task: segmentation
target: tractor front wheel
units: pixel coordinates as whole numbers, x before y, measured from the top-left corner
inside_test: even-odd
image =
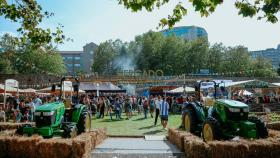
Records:
[[[75,125],[65,125],[64,127],[64,131],[62,137],[65,138],[73,138],[77,136],[77,129]]]
[[[184,125],[184,129],[189,132],[194,133],[195,133],[196,127],[196,123],[195,119],[196,121],[193,111],[189,110],[186,110],[185,113],[183,120]]]
[[[259,118],[255,117],[248,117],[248,121],[249,121],[256,124],[257,137],[260,138],[267,138],[268,136],[268,131],[263,121],[262,122]]]
[[[23,135],[24,133],[23,134],[23,129],[26,127],[32,127],[32,125],[28,124],[22,124],[24,125],[20,125],[17,129],[15,133],[18,135]]]
[[[78,134],[80,134],[84,132],[90,131],[91,129],[91,114],[86,110],[81,113],[77,126],[78,128]]]
[[[220,125],[218,121],[214,118],[210,117],[206,119],[203,125],[202,132],[202,134],[204,141],[209,142],[209,141],[218,140],[222,138]]]

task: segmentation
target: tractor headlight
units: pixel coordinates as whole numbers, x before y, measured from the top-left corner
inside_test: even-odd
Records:
[[[50,112],[43,112],[43,116],[50,116],[54,114],[54,111]]]
[[[40,116],[41,114],[41,112],[35,112],[34,115],[36,116]]]
[[[238,108],[229,108],[229,111],[232,112],[240,112],[240,109]]]
[[[249,108],[247,107],[248,108],[243,108],[243,112],[249,112]]]

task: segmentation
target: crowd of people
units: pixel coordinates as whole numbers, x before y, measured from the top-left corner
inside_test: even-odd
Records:
[[[130,120],[133,116],[133,112],[139,115],[143,114],[143,119],[147,119],[148,117],[155,118],[154,125],[157,125],[158,117],[160,116],[163,127],[166,128],[168,119],[168,113],[170,109],[170,105],[171,105],[168,101],[168,97],[154,96],[147,97],[141,96],[138,97],[134,96],[121,95],[103,96],[98,97],[90,95],[82,96],[81,103],[87,105],[92,113],[92,115],[98,118],[102,119],[105,115],[109,116],[111,121],[114,119],[120,120],[123,119],[122,113],[125,113],[125,119]]]
[[[75,102],[86,105],[93,116],[99,119],[103,119],[105,115],[109,116],[111,121],[115,120],[113,119],[120,120],[125,119],[129,120],[133,117],[133,113],[137,115],[143,115],[143,119],[147,119],[149,117],[154,118],[154,125],[157,125],[158,119],[160,117],[163,128],[167,129],[166,128],[168,120],[168,115],[171,108],[173,104],[173,98],[169,97],[155,96],[148,96],[150,97],[140,96],[136,97],[136,96],[121,95],[99,96],[99,97],[92,95],[83,95]],[[34,121],[34,114],[37,107],[50,102],[54,102],[59,100],[58,97],[53,95],[53,96],[42,97],[42,96],[25,97],[21,96],[10,97],[8,98],[5,106],[7,108],[0,107],[0,121],[6,121],[10,119],[14,122],[30,122]],[[72,98],[72,102],[74,102],[75,98]]]

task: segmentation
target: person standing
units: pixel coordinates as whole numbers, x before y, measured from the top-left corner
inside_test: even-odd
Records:
[[[100,109],[99,118],[104,118],[104,114],[105,108],[104,98],[102,97],[100,97],[99,103]]]
[[[144,114],[144,118],[147,119],[148,109],[149,111],[148,106],[148,100],[145,98],[143,98],[144,101],[143,106]]]
[[[158,118],[160,111],[160,105],[162,100],[160,95],[159,97],[158,95],[158,98],[157,96],[155,100],[156,112],[154,125],[155,125],[156,127]]]
[[[166,98],[164,98],[160,105],[160,109],[161,123],[164,129],[167,130],[166,126],[167,128],[168,118],[169,104],[166,100]]]
[[[150,96],[149,102],[149,106],[151,117],[152,119],[153,117],[155,106],[155,101],[153,97],[154,96]]]
[[[42,100],[38,97],[40,96],[36,96],[33,102],[34,102],[35,106],[39,106],[42,105]]]

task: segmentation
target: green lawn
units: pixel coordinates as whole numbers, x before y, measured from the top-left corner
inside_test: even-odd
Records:
[[[106,128],[107,130],[107,134],[110,135],[114,135],[133,136],[154,135],[167,135],[167,131],[163,129],[160,122],[160,118],[158,118],[158,122],[157,126],[154,126],[154,118],[151,118],[149,114],[148,119],[144,119],[143,113],[142,115],[137,115],[135,113],[131,120],[122,119],[124,120],[115,120],[115,117],[113,117],[113,121],[110,120],[109,116],[106,116],[102,119],[93,118],[93,128]],[[179,127],[179,126],[181,122],[181,115],[172,115],[172,113],[169,117],[168,126],[170,128]],[[126,118],[125,114],[123,113],[121,117]]]

